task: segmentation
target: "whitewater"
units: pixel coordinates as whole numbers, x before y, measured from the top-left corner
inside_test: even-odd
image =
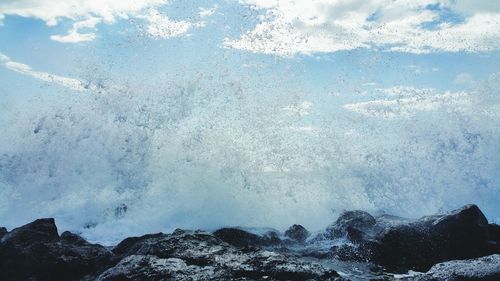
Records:
[[[387,213],[407,217],[417,217],[449,210],[468,203],[478,204],[491,222],[500,222],[500,76],[492,76],[467,93],[447,93],[461,97],[461,103],[448,101],[445,94],[414,92],[408,88],[406,95],[430,100],[426,108],[409,112],[400,107],[397,112],[385,109],[385,103],[363,103],[350,100],[341,94],[312,94],[302,90],[299,82],[279,77],[255,80],[244,76],[202,72],[195,76],[165,76],[140,82],[90,80],[88,90],[77,93],[61,90],[49,95],[36,95],[18,102],[2,101],[0,118],[0,215],[3,225],[10,229],[41,217],[54,217],[60,229],[79,233],[91,241],[112,244],[125,237],[181,228],[213,230],[221,226],[270,227],[282,230],[297,222],[312,230],[319,230],[332,222],[344,210],[360,209],[376,214]],[[411,98],[398,96],[400,105],[411,103]]]

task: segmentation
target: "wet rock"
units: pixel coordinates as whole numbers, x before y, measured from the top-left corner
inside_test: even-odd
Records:
[[[233,277],[245,277],[254,280],[254,279],[263,280],[343,280],[336,271],[324,269],[321,265],[314,263],[308,263],[302,262],[292,257],[287,257],[273,252],[261,251],[251,256],[247,260],[240,264],[238,264],[233,270]]]
[[[244,230],[239,228],[223,228],[218,230],[213,233],[215,236],[228,243],[234,246],[239,247],[249,247],[253,246],[257,247],[270,246],[275,246],[280,244],[281,240],[278,233],[273,231],[269,231],[262,235],[258,235]]]
[[[102,269],[109,263],[112,253],[103,247],[99,245],[90,244],[77,235],[66,232],[60,238],[57,232],[57,228],[53,219],[40,219],[31,223],[13,230],[4,235],[0,244],[0,280],[7,280],[12,281],[29,279],[38,281],[77,280],[87,275],[92,274]]]
[[[110,268],[99,276],[97,280],[221,280],[333,280],[338,277],[337,272],[327,270],[317,263],[300,261],[295,257],[273,252],[261,250],[257,248],[237,248],[209,233],[177,230],[171,234],[157,234],[125,239],[113,249],[115,254],[122,257],[121,261],[115,266]]]
[[[0,227],[0,242],[2,238],[7,232],[8,232],[6,228],[4,227]]]
[[[383,266],[391,272],[405,272],[409,270],[426,271],[433,265],[437,263],[450,260],[475,258],[500,252],[500,228],[494,224],[489,224],[484,216],[476,205],[468,205],[444,215],[430,216],[415,220],[410,220],[386,215],[375,218],[365,212],[360,211],[346,212],[332,225],[314,239],[312,243],[324,240],[340,240],[344,239],[348,242],[331,247],[329,257],[345,260],[362,261],[370,261]]]
[[[155,280],[222,280],[229,277],[225,271],[209,266],[203,267],[192,265],[188,265],[184,260],[176,258],[162,258],[152,255],[130,255],[123,259],[115,266],[107,270],[97,277],[96,281],[107,281],[130,280],[144,281]]]
[[[11,240],[11,243],[29,243],[33,241],[43,241],[47,242],[52,241],[59,239],[59,237],[55,223],[53,218],[47,218],[45,219],[38,219],[28,224],[18,228],[14,229],[3,236],[1,241],[4,243]]]
[[[316,240],[320,239],[330,239],[347,238],[353,241],[362,239],[366,231],[370,230],[376,223],[375,218],[368,213],[363,211],[355,210],[357,211],[348,211],[341,214],[335,223],[329,226],[323,233],[319,234]]]
[[[300,225],[295,224],[285,231],[284,235],[289,238],[300,243],[304,243],[306,240],[310,235],[309,231],[302,226]]]
[[[446,215],[426,217],[415,221],[394,226],[384,230],[377,234],[375,238],[378,243],[372,248],[375,254],[372,260],[384,266],[389,270],[399,272],[411,269],[419,271],[426,271],[435,263],[457,259],[466,259],[475,258],[500,252],[500,240],[498,240],[498,228],[489,225],[485,217],[476,205],[467,205]]]
[[[430,280],[436,280],[459,281],[465,280],[470,281],[495,281],[500,280],[500,255],[496,254],[475,259],[450,261],[436,264],[426,273],[415,277],[406,278],[405,280],[425,281]]]

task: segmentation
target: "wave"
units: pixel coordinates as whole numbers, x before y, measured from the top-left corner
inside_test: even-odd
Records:
[[[374,213],[388,213],[411,217],[416,217],[454,208],[467,203],[479,204],[491,221],[500,221],[500,134],[499,79],[493,77],[469,95],[467,102],[449,102],[449,97],[431,100],[444,101],[440,106],[395,118],[380,118],[364,104],[362,110],[370,110],[370,114],[364,115],[345,107],[345,100],[327,96],[312,97],[297,90],[292,82],[265,81],[257,87],[243,78],[215,78],[206,75],[180,81],[173,78],[148,85],[102,85],[82,94],[57,93],[33,99],[28,103],[8,104],[0,117],[2,132],[0,139],[0,217],[4,226],[13,227],[40,217],[54,217],[62,228],[78,232],[91,241],[113,243],[126,236],[159,231],[170,231],[177,227],[208,230],[227,225],[284,229],[297,222],[314,231],[328,224],[343,210],[361,209]],[[418,99],[405,103],[405,113]]]

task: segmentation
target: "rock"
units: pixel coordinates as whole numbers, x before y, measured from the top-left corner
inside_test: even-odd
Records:
[[[117,265],[108,269],[96,279],[101,281],[122,280],[271,280],[332,280],[339,277],[335,271],[325,269],[320,265],[315,263],[299,261],[294,257],[278,253],[261,250],[257,248],[237,248],[209,233],[177,230],[171,234],[157,234],[125,239],[114,248],[112,252],[123,258]]]
[[[8,232],[6,228],[4,227],[0,227],[0,242],[1,242],[2,237]]]
[[[16,243],[29,243],[33,241],[54,241],[60,238],[59,237],[55,223],[53,218],[48,218],[44,219],[38,219],[28,224],[18,228],[16,228],[4,235],[1,240],[3,244],[9,240],[14,239]]]
[[[53,219],[40,219],[23,226],[15,229],[3,236],[0,246],[0,280],[7,280],[11,281],[22,280],[53,281],[62,280],[78,280],[87,275],[91,275],[104,268],[109,264],[112,253],[105,248],[99,245],[90,244],[77,235],[67,232],[59,238],[58,231]]]
[[[251,256],[247,260],[240,264],[236,265],[233,270],[233,277],[244,277],[253,280],[257,279],[258,280],[344,280],[339,277],[338,273],[332,270],[326,270],[320,264],[302,262],[292,257],[284,256],[273,252],[261,251]]]
[[[306,240],[310,235],[310,233],[304,227],[300,225],[294,224],[289,229],[284,232],[285,236],[300,243],[304,243]]]
[[[282,242],[277,232],[271,231],[266,232],[264,235],[259,235],[243,230],[239,228],[223,228],[214,232],[213,234],[220,239],[234,246],[239,247],[248,247],[255,246],[253,247],[274,246],[278,245]]]
[[[494,224],[489,224],[484,216],[476,205],[468,205],[444,215],[430,216],[415,220],[410,220],[386,215],[375,218],[365,212],[360,211],[346,212],[340,216],[337,221],[314,239],[312,243],[324,240],[339,240],[346,239],[346,243],[331,247],[329,257],[345,260],[362,261],[370,261],[383,266],[391,272],[405,272],[409,270],[426,271],[433,265],[437,263],[450,260],[475,258],[500,252],[500,228]]]
[[[500,280],[500,255],[496,254],[475,259],[450,261],[436,264],[426,273],[415,277],[406,278],[405,280],[425,281],[430,280],[436,280],[459,281],[465,280],[470,281],[495,281]]]
[[[375,218],[368,213],[363,211],[355,210],[357,211],[348,211],[341,214],[335,223],[330,226],[322,233],[320,238],[325,239],[334,239],[346,237],[352,240],[360,240],[365,231],[372,228],[376,223]]]
[[[155,280],[222,280],[229,277],[226,272],[210,266],[203,267],[192,265],[188,265],[184,260],[176,258],[162,258],[152,255],[132,255],[123,259],[115,266],[107,270],[97,277],[96,281],[107,281],[130,280],[144,281]]]
[[[373,260],[391,271],[400,272],[410,269],[421,271],[426,271],[435,263],[457,259],[466,259],[475,258],[500,252],[500,240],[498,240],[498,229],[489,225],[486,219],[477,206],[473,205],[467,205],[446,215],[427,217],[408,223],[400,224],[386,229],[375,236],[376,244],[372,249],[374,253]]]
[[[309,234],[303,226],[295,225],[285,232],[286,239],[281,240],[278,231],[269,231],[258,234],[238,228],[222,228],[213,233],[177,229],[171,234],[158,233],[126,238],[111,250],[96,244],[91,244],[77,234],[66,231],[59,236],[53,219],[40,219],[9,232],[0,227],[0,280],[16,281],[20,280],[41,281],[77,280],[84,281],[97,280],[106,281],[129,280],[336,280],[343,280],[331,267],[348,271],[361,265],[373,280],[386,280],[391,277],[385,272],[428,271],[413,277],[417,280],[499,280],[500,254],[500,226],[489,223],[476,205],[469,205],[445,215],[430,216],[413,220],[384,215],[375,218],[362,211],[344,212],[338,220],[323,233],[312,239],[307,239]],[[353,271],[344,276],[366,278]],[[369,268],[377,268],[376,272]]]

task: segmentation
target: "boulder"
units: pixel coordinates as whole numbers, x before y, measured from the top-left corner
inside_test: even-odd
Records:
[[[3,235],[1,242],[4,243],[8,242],[10,240],[14,243],[30,243],[33,241],[46,242],[55,241],[59,239],[59,237],[55,223],[54,218],[46,218],[44,219],[38,219],[21,227],[13,229],[13,230]]]
[[[365,212],[360,211],[344,212],[337,221],[314,239],[312,243],[324,240],[346,240],[345,245],[337,244],[331,247],[329,257],[345,260],[364,261],[370,261],[380,265],[392,272],[405,272],[409,270],[426,271],[434,264],[445,261],[459,259],[470,259],[493,254],[500,253],[500,228],[494,224],[489,224],[486,218],[476,205],[468,205],[444,215],[429,216],[414,220],[410,220],[386,215],[375,218]]]
[[[7,230],[5,227],[0,227],[0,241],[1,243],[2,237],[6,234],[7,234],[8,231]]]
[[[302,226],[300,225],[295,224],[285,231],[284,235],[289,238],[295,241],[303,244],[310,235],[309,231]]]
[[[111,259],[112,253],[102,246],[88,243],[80,237],[66,231],[60,238],[57,232],[57,228],[53,219],[40,219],[33,222],[13,230],[4,235],[0,244],[0,280],[7,280],[12,281],[33,279],[39,281],[78,280],[85,276],[94,274],[107,266]]]
[[[217,237],[222,240],[234,246],[239,247],[253,247],[276,246],[282,243],[278,233],[274,231],[268,231],[262,235],[255,234],[244,230],[239,228],[222,228],[212,233]]]
[[[346,238],[352,241],[361,241],[363,238],[366,232],[373,228],[376,223],[375,218],[365,211],[356,210],[352,211],[343,212],[336,221],[335,223],[326,228],[324,232],[319,234],[314,240],[333,239]]]
[[[383,230],[375,235],[376,244],[372,247],[374,253],[373,260],[389,270],[399,272],[411,269],[419,271],[426,271],[433,265],[437,263],[450,260],[475,258],[500,252],[500,240],[498,240],[498,228],[489,225],[485,217],[476,205],[468,205],[444,215],[427,217],[414,221],[393,226]]]

